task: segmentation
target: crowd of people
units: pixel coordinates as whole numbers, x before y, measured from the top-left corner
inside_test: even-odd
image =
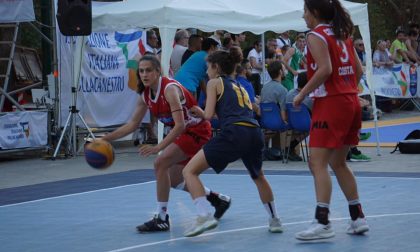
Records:
[[[218,174],[231,162],[241,158],[257,188],[262,202],[269,216],[269,232],[282,232],[282,227],[274,202],[273,192],[263,173],[262,166],[264,149],[267,144],[258,122],[260,114],[259,103],[274,102],[279,106],[282,120],[287,123],[286,103],[291,103],[295,106],[306,105],[311,112],[313,124],[310,133],[310,153],[309,166],[314,177],[317,200],[314,223],[306,230],[296,234],[296,239],[307,240],[326,238],[335,236],[328,217],[331,197],[331,180],[328,171],[328,164],[334,170],[340,186],[348,201],[351,220],[347,233],[360,234],[369,230],[360,203],[355,179],[345,160],[369,161],[356,147],[359,141],[363,107],[370,106],[369,101],[359,98],[357,86],[363,72],[363,65],[366,61],[362,39],[352,39],[353,24],[347,12],[337,0],[305,0],[304,18],[310,31],[306,33],[298,33],[294,39],[288,31],[267,40],[264,45],[257,39],[250,48],[244,48],[245,34],[233,34],[218,30],[208,37],[199,36],[195,30],[178,30],[175,35],[173,52],[171,56],[169,77],[163,77],[159,60],[160,52],[157,33],[151,30],[147,34],[147,54],[139,60],[138,75],[139,100],[131,121],[111,133],[104,136],[104,140],[114,140],[135,130],[149,108],[152,117],[157,118],[171,129],[161,142],[156,145],[144,145],[139,149],[142,155],[147,156],[161,152],[154,164],[157,183],[157,214],[149,221],[136,227],[139,232],[165,231],[170,229],[168,210],[169,191],[171,187],[190,192],[198,213],[197,222],[184,236],[195,236],[215,227],[231,203],[230,197],[204,187],[198,175],[211,166]],[[408,34],[398,29],[395,42],[379,40],[373,56],[375,71],[391,67],[395,63],[419,63],[419,25],[411,24]],[[293,138],[287,145],[290,161],[301,161],[299,154],[295,150],[302,138]],[[212,130],[209,121],[217,116],[220,133],[212,137]],[[352,69],[342,73],[341,68]]]

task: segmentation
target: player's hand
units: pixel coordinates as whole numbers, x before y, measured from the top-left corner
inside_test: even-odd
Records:
[[[139,150],[140,155],[147,157],[151,155],[156,154],[160,151],[157,145],[144,145],[140,147]]]
[[[293,101],[293,105],[294,107],[298,107],[302,102],[304,100],[304,96],[300,93],[294,97]]]
[[[197,106],[194,106],[190,108],[189,111],[194,117],[200,118],[204,118],[204,112],[201,108]]]

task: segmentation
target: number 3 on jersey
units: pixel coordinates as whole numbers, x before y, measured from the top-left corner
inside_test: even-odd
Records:
[[[238,99],[238,103],[240,107],[244,107],[246,105],[251,111],[252,109],[252,107],[249,96],[245,89],[242,87],[238,85],[233,84],[232,86],[236,94]]]
[[[346,46],[345,42],[341,40],[337,40],[337,44],[342,50],[342,55],[340,57],[341,62],[343,63],[347,63],[349,60],[349,53]]]

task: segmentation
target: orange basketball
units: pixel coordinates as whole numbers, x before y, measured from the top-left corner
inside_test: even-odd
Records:
[[[114,160],[114,151],[112,145],[108,142],[104,140],[97,139],[92,142],[85,145],[84,150],[85,158],[88,164],[92,167],[96,169],[105,169],[111,165],[113,165],[112,164]]]

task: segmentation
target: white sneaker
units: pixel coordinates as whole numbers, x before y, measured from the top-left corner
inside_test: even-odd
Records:
[[[314,220],[307,230],[303,231],[300,232],[295,234],[295,238],[301,240],[306,240],[325,239],[330,238],[335,236],[334,230],[333,232],[330,222],[326,225],[321,224],[316,220]]]
[[[282,233],[283,231],[282,225],[280,219],[278,218],[270,218],[269,221],[269,232],[274,233]]]
[[[349,225],[347,229],[347,233],[350,234],[362,234],[368,231],[369,231],[369,227],[365,218],[357,218],[355,221],[351,220],[349,221]]]
[[[184,234],[185,237],[191,237],[199,235],[208,230],[210,230],[216,228],[218,224],[218,222],[210,213],[209,215],[202,217],[204,216],[198,216],[196,222],[192,228],[185,233]]]

